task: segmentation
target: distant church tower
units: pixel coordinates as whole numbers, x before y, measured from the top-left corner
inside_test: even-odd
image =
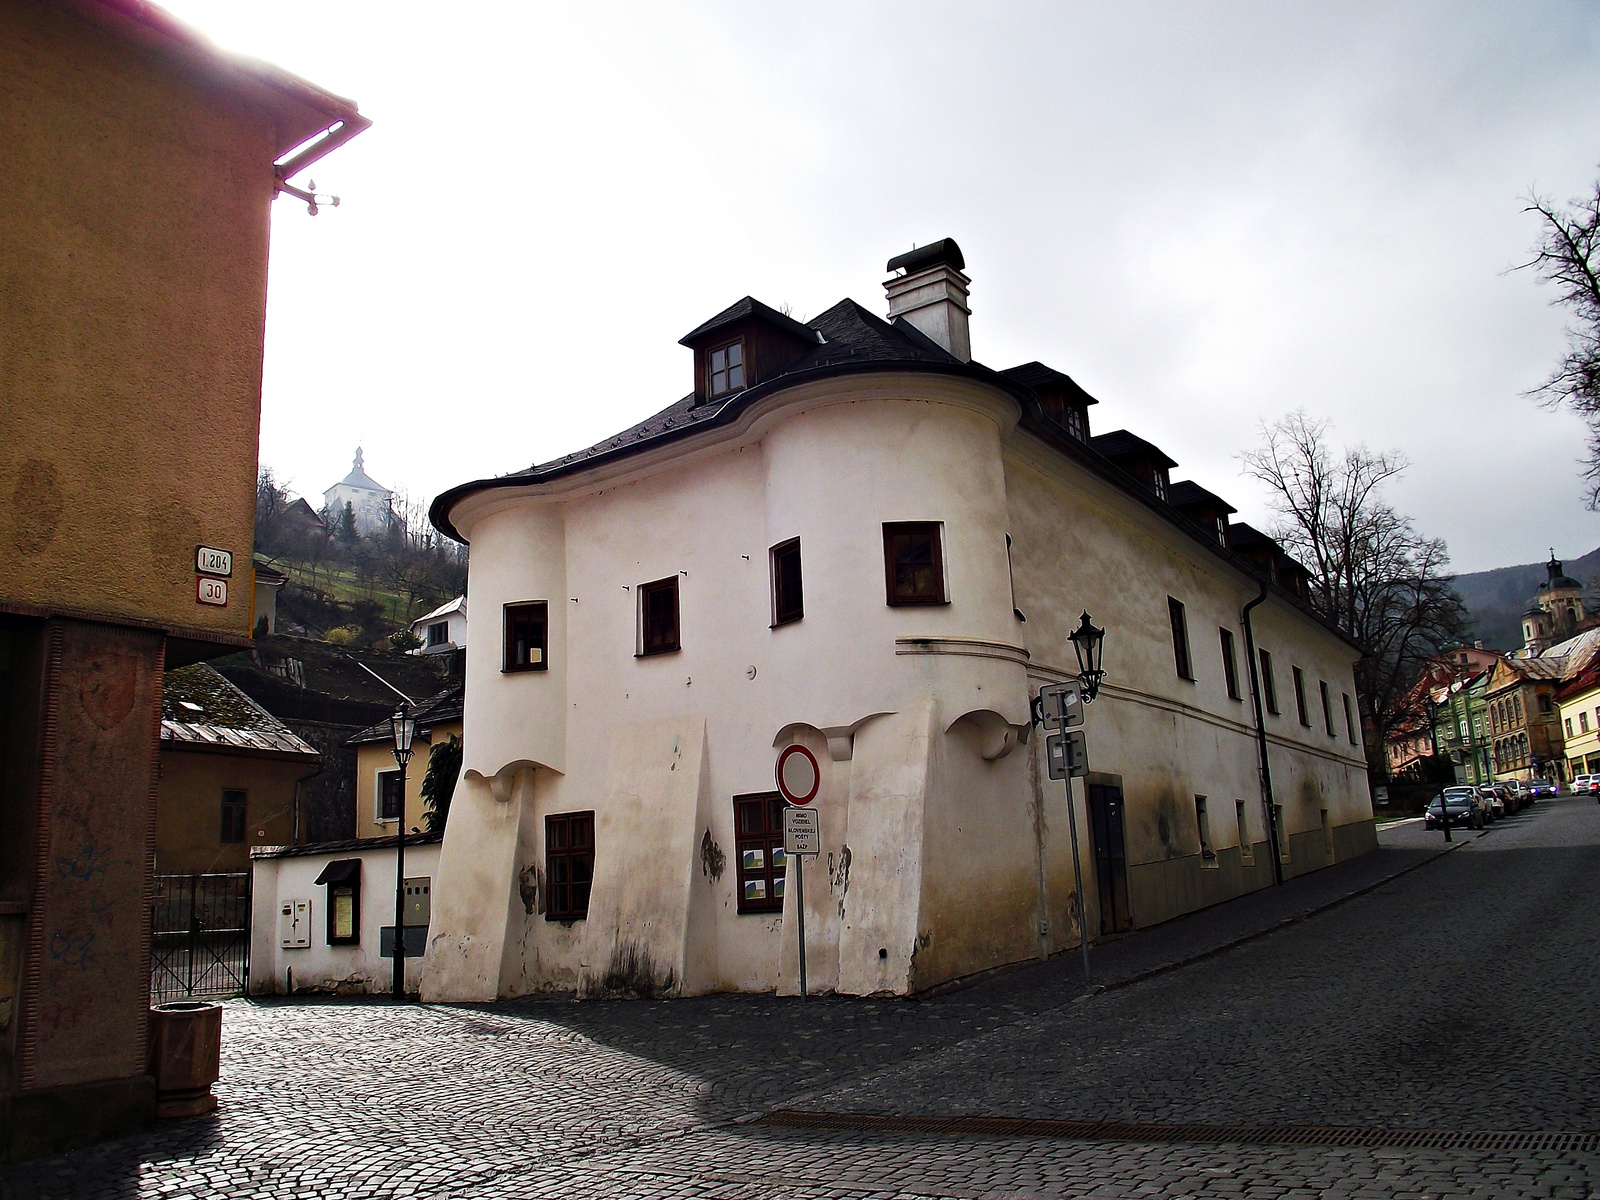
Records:
[[[330,528],[336,528],[347,502],[351,507],[356,530],[361,535],[384,532],[388,529],[392,516],[390,504],[392,492],[366,475],[364,470],[363,451],[358,447],[355,453],[352,470],[345,478],[325,491],[324,498]]]
[[[1586,616],[1582,595],[1582,583],[1564,574],[1562,561],[1555,559],[1553,548],[1547,565],[1547,580],[1539,585],[1533,603],[1523,615],[1523,630],[1527,656],[1537,656],[1551,647],[1576,635]]]

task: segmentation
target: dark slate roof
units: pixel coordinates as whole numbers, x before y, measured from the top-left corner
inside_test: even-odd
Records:
[[[847,297],[806,324],[824,338],[778,371],[739,393],[698,403],[692,393],[629,429],[591,447],[508,475],[466,482],[437,495],[429,510],[430,521],[445,535],[462,540],[449,519],[450,510],[465,496],[489,489],[540,484],[630,456],[733,421],[753,403],[783,389],[821,378],[891,370],[943,374],[986,384],[1010,395],[1020,409],[1022,427],[1048,446],[1127,493],[1244,572],[1255,576],[1251,566],[1217,543],[1214,533],[1201,529],[1115,463],[1112,457],[1136,449],[1168,467],[1177,465],[1158,448],[1125,430],[1094,437],[1087,446],[1048,419],[1033,389],[1012,373],[997,372],[977,362],[962,362],[902,318],[890,323]],[[1363,649],[1287,589],[1278,589],[1283,598],[1359,651]]]
[[[1277,541],[1245,522],[1231,522],[1229,526],[1229,535],[1230,547],[1237,549],[1253,548],[1264,543],[1269,545],[1279,553],[1283,553],[1281,545]]]
[[[1002,374],[1034,390],[1044,387],[1054,387],[1064,392],[1068,402],[1086,406],[1098,404],[1098,400],[1089,394],[1069,376],[1037,361],[1033,361],[1002,370]]]
[[[443,724],[459,722],[463,719],[464,685],[458,682],[421,704],[416,711],[419,735],[428,736],[433,728]],[[393,736],[390,722],[387,717],[351,736],[346,744],[357,745],[391,741]]]
[[[1091,437],[1090,446],[1099,453],[1113,460],[1137,454],[1151,459],[1161,465],[1169,468],[1179,465],[1156,446],[1126,430],[1119,430]]]
[[[815,342],[821,340],[818,331],[766,305],[750,296],[746,296],[681,338],[680,344],[689,345],[708,334],[748,318],[758,319],[804,341]]]
[[[161,743],[168,746],[281,757],[319,758],[318,752],[208,664],[199,663],[166,671],[163,678],[162,699]]]
[[[1169,489],[1169,500],[1174,507],[1183,508],[1205,504],[1229,514],[1237,513],[1237,509],[1230,505],[1223,499],[1192,481],[1186,480],[1172,483]]]

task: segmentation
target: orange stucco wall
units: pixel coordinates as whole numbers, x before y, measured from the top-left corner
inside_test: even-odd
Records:
[[[381,822],[376,819],[377,778],[379,773],[397,769],[389,743],[372,743],[357,746],[356,809],[356,836],[364,838],[394,836],[394,822]],[[450,735],[461,737],[463,728],[459,721],[435,726],[430,732],[430,742],[425,743],[419,735],[414,744],[414,755],[408,768],[405,806],[407,830],[425,828],[421,786],[426,774],[431,747],[444,744]]]
[[[235,872],[250,869],[249,850],[252,846],[292,844],[295,781],[314,769],[315,762],[253,758],[203,751],[177,750],[164,743],[160,757],[156,823],[156,869],[158,873]],[[226,788],[246,791],[245,842],[224,844],[221,840],[221,797]]]
[[[0,562],[0,605],[27,605],[149,620],[170,627],[247,636],[273,150],[271,122],[221,91],[49,5],[23,0],[0,5],[0,157],[7,179],[0,191]],[[236,560],[226,609],[196,603],[194,557],[198,543],[232,550]]]

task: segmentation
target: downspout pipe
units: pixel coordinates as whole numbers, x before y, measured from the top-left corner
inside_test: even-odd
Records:
[[[1275,886],[1282,886],[1283,880],[1280,840],[1271,778],[1268,742],[1264,719],[1265,713],[1259,671],[1259,656],[1256,649],[1251,618],[1252,611],[1265,601],[1269,593],[1269,584],[1262,580],[1259,595],[1244,606],[1241,612],[1241,621],[1245,637],[1258,750],[1260,789],[1266,812]]]

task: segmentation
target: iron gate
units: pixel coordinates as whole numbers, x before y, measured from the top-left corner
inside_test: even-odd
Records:
[[[216,997],[243,994],[247,989],[251,907],[249,872],[156,876],[152,918],[151,1003],[194,997]]]

